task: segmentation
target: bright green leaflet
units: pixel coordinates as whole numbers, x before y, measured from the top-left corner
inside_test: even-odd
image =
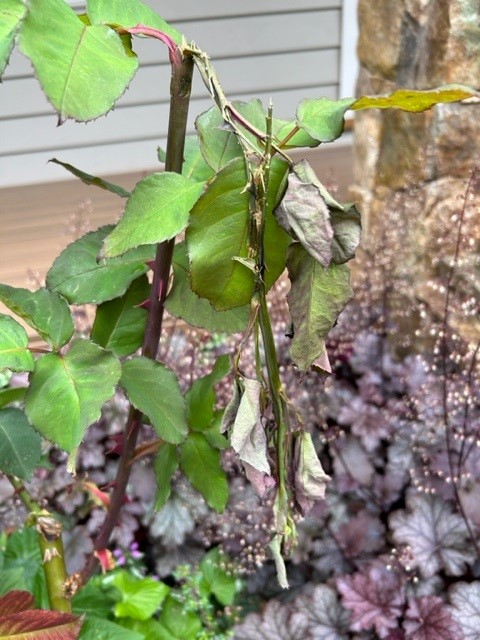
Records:
[[[74,331],[73,319],[67,303],[59,294],[42,288],[32,292],[26,289],[0,284],[0,300],[14,313],[23,319],[26,323],[37,331],[40,336],[55,348],[60,348],[70,340]]]
[[[147,317],[147,311],[139,305],[149,298],[150,288],[147,276],[145,275],[133,281],[127,291],[122,297],[102,303],[97,309],[91,333],[91,340],[120,357],[132,354],[142,345]]]
[[[79,640],[145,640],[144,635],[128,629],[125,629],[121,626],[108,620],[91,616],[87,616],[80,633]]]
[[[93,185],[115,194],[121,197],[127,198],[132,194],[120,186],[106,181],[99,177],[93,176],[78,169],[69,163],[65,163],[54,158],[48,161],[61,166],[77,177],[83,182],[88,185]]]
[[[171,594],[165,602],[160,618],[160,621],[172,635],[174,640],[195,640],[202,628],[202,624],[201,619],[196,612],[189,611],[185,607],[185,603],[175,600]],[[168,635],[165,640],[171,640]]]
[[[219,451],[210,445],[202,433],[191,432],[186,441],[180,449],[180,467],[194,488],[198,490],[204,497],[209,506],[219,512],[223,512],[228,500],[228,484],[226,475],[221,466]]]
[[[154,468],[157,486],[157,492],[155,502],[155,510],[160,510],[165,504],[169,498],[171,493],[171,479],[173,475],[178,468],[177,447],[168,443],[164,443],[156,455],[154,462]]]
[[[248,181],[243,157],[232,161],[218,173],[192,211],[186,236],[191,268],[191,283],[193,291],[201,297],[207,298],[215,309],[223,311],[249,304],[252,296],[254,284],[254,274],[235,258],[248,258],[248,242],[250,218],[249,206],[250,194],[244,190]],[[284,270],[286,249],[291,239],[278,225],[273,216],[272,210],[277,203],[278,194],[282,189],[287,168],[285,162],[274,158],[271,171],[268,208],[265,227],[265,253],[266,261],[265,284],[269,289]]]
[[[7,368],[13,371],[31,371],[34,367],[34,360],[32,355],[28,348],[28,336],[24,328],[12,318],[6,315],[0,314],[0,370]]]
[[[207,552],[200,563],[200,567],[206,583],[210,592],[214,595],[223,606],[233,605],[237,591],[237,578],[233,575],[228,573],[220,568],[220,564],[224,558],[221,554],[218,547]]]
[[[120,364],[117,358],[89,340],[76,340],[66,355],[48,354],[38,359],[33,373],[30,378],[30,385],[25,398],[25,407],[27,416],[32,425],[46,438],[70,453],[80,444],[87,428],[100,417],[101,408],[106,401],[114,395],[115,387],[121,374]]]
[[[297,111],[297,123],[300,128],[304,130],[313,138],[321,142],[330,142],[338,138],[342,134],[344,127],[344,116],[346,111],[350,108],[355,101],[355,98],[347,98],[340,100],[333,100],[326,98],[318,99],[306,99],[300,102]]]
[[[0,9],[0,76],[1,76],[8,62],[10,54],[14,45],[15,37],[21,25],[21,21],[25,15],[26,11],[26,6],[19,0],[2,0],[3,5]]]
[[[115,601],[112,592],[102,587],[101,582],[102,578],[96,575],[93,579],[89,580],[85,586],[73,597],[72,602],[73,613],[78,615],[87,614],[88,617],[95,616],[99,618],[107,618],[110,614]]]
[[[184,151],[184,163],[182,169],[182,175],[187,178],[200,182],[204,182],[209,179],[214,175],[214,171],[205,161],[201,151],[199,141],[197,135],[191,135],[186,137]]]
[[[145,357],[141,356],[127,361],[123,364],[123,372],[120,382],[133,406],[144,413],[150,420],[159,437],[172,444],[178,444],[184,441],[188,432],[185,403],[184,399],[181,393],[177,377],[172,371],[162,364]]]
[[[214,418],[214,408],[215,402],[214,385],[227,375],[230,369],[230,359],[228,355],[223,355],[217,359],[210,374],[196,380],[192,385],[185,395],[187,406],[187,416],[190,427],[196,431],[202,431],[208,427]]]
[[[247,324],[249,312],[249,306],[240,307],[224,311],[216,311],[205,298],[200,298],[191,290],[189,276],[189,262],[185,242],[176,244],[172,263],[174,275],[173,285],[166,300],[165,307],[170,314],[183,320],[193,326],[205,329],[212,332],[223,333],[235,333],[243,331]]]
[[[9,404],[23,400],[27,387],[19,387],[15,388],[8,388],[0,390],[0,409]]]
[[[111,257],[118,256],[141,245],[155,244],[172,238],[185,229],[187,224],[190,210],[198,199],[203,189],[203,183],[199,183],[172,172],[165,172],[153,174],[142,180],[137,184],[128,201],[123,216],[115,228],[106,239],[104,243],[103,253],[104,257]]]
[[[149,7],[145,4],[136,0],[128,0],[128,2],[123,2],[108,0],[87,0],[87,14],[92,24],[117,24],[127,28],[133,27],[139,24],[154,28],[164,33],[174,40],[177,44],[181,44],[182,40],[182,35]]]
[[[55,260],[46,277],[46,282],[48,289],[61,293],[71,304],[93,303],[98,304],[121,296],[125,293],[131,282],[148,270],[147,262],[155,258],[155,247],[146,246],[133,250],[121,258],[115,258],[99,261],[97,259],[104,239],[113,228],[111,224],[85,235],[68,246]]]
[[[87,121],[107,113],[124,92],[137,70],[138,60],[114,31],[106,26],[89,26],[84,24],[63,0],[33,0],[20,32],[20,49],[31,60],[43,90],[58,113],[60,122],[70,118],[80,121]]]
[[[24,480],[29,480],[41,457],[41,437],[30,425],[23,411],[13,408],[8,408],[0,411],[0,470],[4,472],[18,477]]]
[[[131,617],[138,620],[146,620],[151,617],[160,606],[165,599],[171,589],[163,583],[155,580],[149,577],[139,578],[131,575],[126,571],[119,571],[113,577],[111,584],[120,592],[121,600],[114,605],[114,615],[119,618],[124,617]]]
[[[326,269],[321,265],[299,244],[295,244],[290,247],[287,262],[288,271],[291,282],[291,288],[287,298],[293,325],[293,336],[290,352],[291,357],[300,370],[304,371],[325,353],[325,338],[335,323],[339,314],[352,296],[349,268],[345,265],[331,265]]]

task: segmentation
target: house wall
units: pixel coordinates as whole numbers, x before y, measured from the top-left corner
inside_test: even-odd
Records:
[[[355,46],[356,0],[243,0],[237,4],[215,0],[178,0],[174,4],[163,0],[146,0],[148,4],[211,55],[223,86],[231,99],[247,99],[255,95],[267,102],[272,97],[276,116],[294,118],[296,105],[300,99],[324,96],[334,98],[353,94],[353,83],[356,72],[354,53]],[[151,169],[157,165],[156,146],[164,143],[167,127],[170,70],[165,48],[155,41],[136,39],[135,45],[141,64],[130,88],[108,115],[88,124],[69,122],[57,128],[56,117],[33,76],[29,61],[15,50],[0,86],[0,187],[60,180],[69,177],[62,169],[46,162],[54,156],[92,173],[103,174]],[[195,116],[210,107],[210,100],[198,76],[193,87],[190,124],[192,130]],[[75,9],[82,10],[81,3],[70,2]]]

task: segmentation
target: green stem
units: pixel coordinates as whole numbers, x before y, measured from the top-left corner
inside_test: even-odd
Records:
[[[71,614],[71,603],[65,592],[65,584],[67,580],[67,574],[65,560],[65,555],[62,537],[62,525],[47,511],[41,508],[31,496],[25,487],[22,481],[14,476],[7,475],[8,479],[30,514],[27,522],[35,527],[37,533],[50,606],[52,610]]]
[[[78,586],[83,586],[99,565],[98,553],[106,548],[113,530],[117,523],[126,492],[132,464],[135,458],[136,445],[142,423],[142,414],[131,406],[124,432],[123,448],[111,497],[110,506],[100,532],[94,544],[94,550],[80,574],[76,578]],[[188,111],[190,100],[193,69],[193,61],[191,57],[186,57],[178,64],[173,64],[170,90],[171,94],[165,170],[181,174],[182,170]],[[159,243],[154,264],[148,315],[142,351],[143,356],[156,360],[162,328],[165,301],[167,293],[175,239]]]

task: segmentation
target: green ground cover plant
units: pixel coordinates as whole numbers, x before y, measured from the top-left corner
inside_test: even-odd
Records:
[[[31,348],[25,329],[12,316],[0,315],[0,369],[28,375],[28,385],[0,391],[0,469],[30,513],[26,524],[37,532],[49,608],[59,613],[54,619],[38,611],[24,630],[58,627],[57,638],[75,637],[78,620],[72,617],[72,598],[93,587],[93,573],[110,567],[109,541],[120,516],[133,467],[152,456],[158,490],[154,506],[160,511],[170,496],[170,481],[178,469],[212,509],[223,512],[230,493],[220,454],[229,447],[233,450],[256,494],[272,505],[268,543],[281,587],[288,587],[285,560],[297,546],[297,523],[322,501],[330,479],[321,464],[310,432],[283,385],[267,296],[286,269],[291,286],[287,297],[290,316],[290,357],[299,371],[326,375],[331,369],[324,341],[352,294],[348,265],[360,241],[360,215],[354,205],[337,203],[306,161],[292,162],[290,150],[331,142],[342,134],[347,110],[397,108],[418,113],[438,103],[469,99],[475,92],[455,85],[422,92],[400,90],[387,97],[302,100],[292,121],[276,119],[273,104],[229,102],[207,54],[141,2],[89,0],[85,15],[78,15],[62,0],[6,0],[0,9],[0,71],[5,67],[15,42],[30,60],[42,88],[63,123],[67,118],[85,122],[107,113],[126,90],[138,67],[134,39],[148,37],[167,47],[172,70],[170,122],[163,169],[142,179],[131,192],[55,159],[85,182],[113,192],[127,201],[118,224],[91,231],[71,244],[53,263],[44,286],[34,291],[0,284],[0,300],[42,338],[46,347]],[[43,439],[68,454],[68,470],[75,475],[80,446],[117,389],[129,403],[111,491],[85,481],[82,487],[105,507],[105,518],[82,567],[67,576],[61,518],[29,491],[29,481],[43,463]],[[231,353],[220,356],[208,371],[185,388],[171,368],[157,358],[165,310],[196,328],[242,336]],[[186,138],[191,80],[196,68],[214,105],[196,119],[196,136]],[[72,308],[87,304],[95,307],[95,319],[88,335],[78,333]],[[232,382],[230,403],[218,410],[214,388],[229,374]],[[25,596],[16,591],[3,602],[6,609]],[[21,600],[12,616],[31,609],[31,600]],[[119,571],[112,581],[132,580]],[[145,424],[149,438],[138,440]]]

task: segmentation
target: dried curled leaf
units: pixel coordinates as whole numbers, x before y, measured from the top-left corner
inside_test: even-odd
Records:
[[[319,460],[310,433],[303,432],[297,436],[295,443],[294,457],[295,475],[295,496],[303,515],[305,515],[310,511],[317,501],[325,499],[325,493],[326,487],[331,478],[325,473]]]

